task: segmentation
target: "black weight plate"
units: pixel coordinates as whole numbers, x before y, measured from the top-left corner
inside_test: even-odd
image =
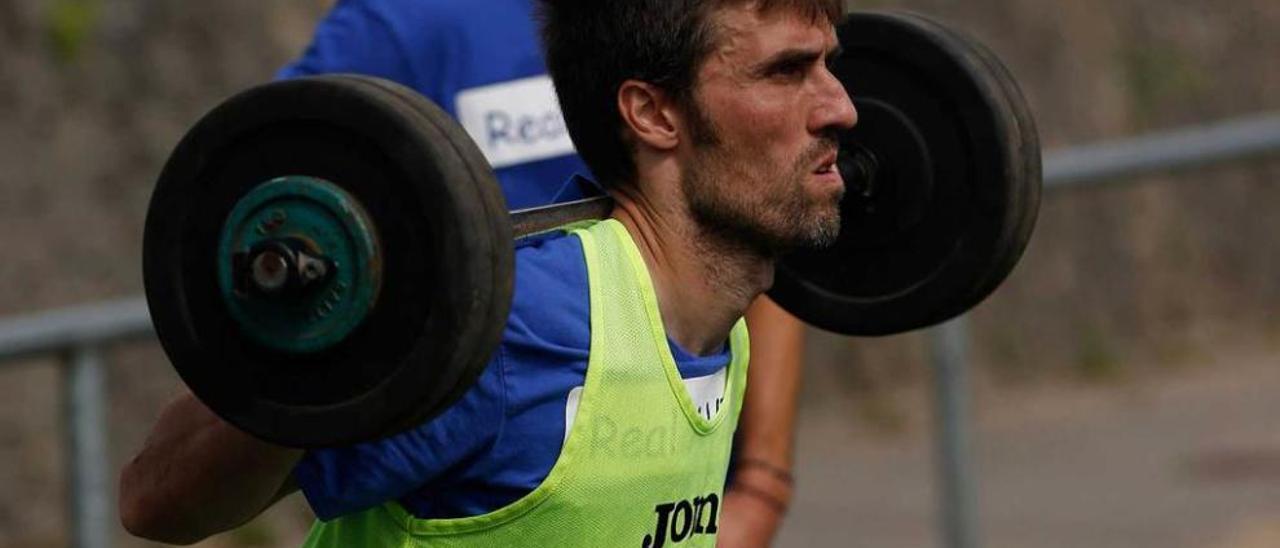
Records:
[[[405,416],[395,431],[407,430],[438,414],[461,398],[474,384],[484,369],[501,339],[509,313],[514,287],[514,254],[511,243],[515,239],[505,198],[495,180],[495,184],[478,184],[473,187],[477,198],[484,206],[489,229],[479,235],[500,238],[487,248],[494,250],[489,256],[493,278],[491,284],[476,283],[477,296],[475,304],[488,304],[488,310],[476,310],[476,320],[468,328],[476,333],[466,335],[467,340],[476,341],[467,361],[461,361],[455,378],[441,380],[454,388],[432,406],[422,406],[413,414]],[[414,90],[385,79],[356,75],[345,75],[394,94],[407,104],[426,123],[448,134],[447,142],[454,143],[457,154],[464,160],[476,180],[493,178],[491,166],[469,136],[450,116],[427,98]]]
[[[969,39],[972,46],[987,63],[997,81],[1002,84],[1015,116],[1020,137],[1016,144],[1022,148],[1016,152],[1023,160],[1019,177],[1028,183],[1021,186],[1023,203],[1016,207],[1023,213],[1007,240],[1013,245],[1007,246],[1008,254],[1004,262],[994,267],[990,276],[979,289],[975,297],[980,300],[993,291],[1007,278],[1029,244],[1038,216],[1043,184],[1040,142],[1037,127],[1029,106],[1018,85],[1009,70],[990,49],[980,42]]]
[[[510,233],[496,233],[485,200],[478,199],[477,188],[498,188],[490,173],[474,165],[475,154],[458,152],[472,143],[455,124],[429,124],[397,95],[354,77],[325,76],[268,84],[237,95],[210,112],[180,142],[162,172],[149,208],[144,238],[144,281],[154,323],[170,360],[194,393],[224,419],[263,439],[299,448],[338,445],[385,436],[424,418],[424,409],[439,409],[454,393],[486,342],[474,323],[493,321],[495,296],[493,280],[509,280],[512,272],[492,256],[511,256]],[[376,304],[363,324],[337,345],[318,353],[292,356],[253,344],[229,317],[217,289],[213,259],[221,223],[239,198],[260,183],[282,175],[305,175],[330,180],[354,196],[374,220],[385,258],[383,286]]]
[[[942,322],[976,305],[1005,277],[1025,245],[1027,212],[1040,180],[1027,180],[1024,136],[1003,85],[968,44],[913,15],[877,12],[854,12],[837,28],[844,51],[832,69],[845,85],[859,110],[859,125],[842,135],[842,172],[849,190],[842,206],[843,228],[837,243],[827,250],[796,252],[781,260],[770,296],[798,317],[821,328],[852,335],[882,335],[903,332]],[[869,150],[879,164],[869,198],[860,193],[865,189],[847,161],[859,147]]]
[[[1009,186],[1009,211],[1022,215],[1006,225],[997,245],[998,255],[994,256],[986,275],[982,276],[970,295],[953,303],[954,309],[940,313],[947,317],[961,314],[987,297],[1009,276],[1028,245],[1038,216],[1042,185],[1041,152],[1037,129],[1029,107],[1018,85],[1005,65],[988,47],[966,34],[914,13],[896,12],[900,16],[911,19],[922,27],[950,36],[954,50],[971,57],[985,66],[991,82],[999,85],[999,90],[992,90],[990,96],[1000,100],[992,104],[1002,113],[997,118],[1005,122],[1009,137],[1001,140],[1011,147],[1008,153],[1022,162],[1009,165],[1014,170],[1007,175],[1010,180],[1025,182]]]

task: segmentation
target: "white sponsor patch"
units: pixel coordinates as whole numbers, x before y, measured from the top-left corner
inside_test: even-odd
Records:
[[[706,376],[683,379],[685,385],[698,413],[708,420],[713,419],[718,413],[721,408],[726,406],[724,394],[726,384],[728,367],[724,367],[712,374]],[[581,399],[583,387],[577,386],[570,390],[567,399],[565,418],[564,442],[567,438],[572,428]]]
[[[545,75],[463,90],[456,96],[456,110],[460,122],[494,168],[498,168],[575,153],[573,145],[566,129],[550,77]]]

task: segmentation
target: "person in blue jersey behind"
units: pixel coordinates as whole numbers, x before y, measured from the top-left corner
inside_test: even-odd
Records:
[[[591,345],[588,276],[579,239],[558,232],[518,242],[515,300],[501,346],[475,386],[453,408],[415,430],[377,442],[299,455],[284,493],[299,487],[320,519],[331,520],[394,500],[416,519],[433,520],[479,516],[508,506],[537,489],[553,468],[572,427],[584,383]],[[347,72],[381,76],[417,89],[459,119],[494,167],[511,209],[579,198],[600,189],[586,178],[568,176],[587,172],[574,150],[537,42],[532,3],[528,0],[494,0],[482,3],[454,0],[340,0],[324,19],[303,56],[279,71],[278,78]],[[719,547],[768,546],[783,517],[791,496],[791,450],[802,333],[799,323],[762,297],[750,308],[752,363],[732,478],[723,502]],[[668,348],[698,413],[711,419],[724,403],[731,352],[727,344],[690,349],[669,338]],[[199,403],[189,398],[173,404],[172,413],[199,414]],[[179,534],[195,534],[204,527],[175,524]]]
[[[320,23],[303,55],[278,72],[278,79],[325,73],[357,73],[390,79],[417,90],[459,120],[493,166],[511,209],[543,205],[578,194],[579,189],[569,187],[570,195],[558,195],[571,174],[587,172],[565,128],[550,77],[546,73],[530,0],[340,0]]]

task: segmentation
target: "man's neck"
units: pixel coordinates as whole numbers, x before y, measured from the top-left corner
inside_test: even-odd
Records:
[[[656,291],[660,311],[667,335],[684,349],[696,355],[704,355],[717,351],[749,304],[773,282],[773,260],[755,250],[708,231],[699,226],[686,211],[674,206],[655,203],[639,193],[620,189],[612,194],[616,202],[611,216],[627,229],[643,257]]]

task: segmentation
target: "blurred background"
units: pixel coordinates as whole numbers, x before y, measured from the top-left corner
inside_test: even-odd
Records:
[[[993,547],[1163,547],[1257,548],[1280,546],[1280,397],[1280,214],[1280,155],[1271,154],[1225,164],[1048,190],[1034,239],[1013,276],[968,321],[975,529],[978,545]],[[140,295],[142,222],[154,177],[180,134],[213,104],[241,88],[270,79],[275,70],[301,51],[331,0],[223,0],[199,3],[150,0],[0,0],[0,320],[49,309]],[[1018,79],[1036,116],[1046,151],[1280,110],[1280,3],[1267,0],[914,0],[855,3],[857,8],[909,8],[947,22],[990,45]],[[923,333],[880,339],[848,339],[811,333],[798,443],[797,496],[778,546],[941,547],[929,346]],[[65,355],[0,361],[0,547],[53,547],[71,544]],[[181,389],[157,344],[146,339],[107,347],[107,447],[112,483],[123,460],[137,450],[160,408]],[[312,516],[296,495],[242,529],[201,543],[209,547],[298,546]],[[124,534],[112,517],[112,543],[122,548],[149,545]]]

